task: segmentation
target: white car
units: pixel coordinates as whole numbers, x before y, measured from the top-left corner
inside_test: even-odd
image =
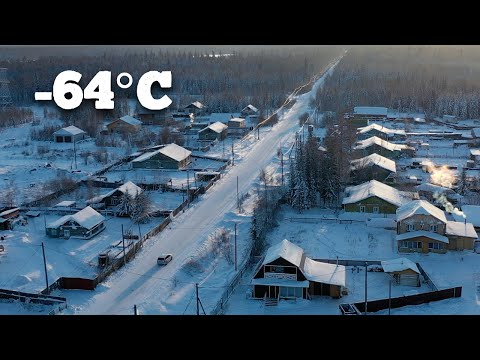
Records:
[[[160,265],[167,265],[173,258],[174,257],[170,254],[163,254],[157,258],[157,264]]]

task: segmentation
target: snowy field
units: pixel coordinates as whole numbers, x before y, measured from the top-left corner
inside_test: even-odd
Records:
[[[117,244],[121,239],[121,230],[122,224],[125,232],[131,231],[134,235],[139,233],[139,226],[135,224],[128,218],[107,217],[105,230],[89,240],[71,238],[69,239],[46,237],[44,228],[45,224],[53,221],[61,217],[61,215],[51,214],[29,219],[27,226],[17,226],[11,231],[2,231],[2,235],[6,239],[0,242],[5,248],[5,252],[0,253],[0,288],[12,290],[16,290],[36,293],[46,288],[41,243],[44,242],[47,263],[48,277],[50,284],[62,276],[93,278],[97,271],[97,255],[112,244]],[[153,218],[149,223],[140,225],[140,232],[144,234],[164,219],[162,218]]]
[[[393,310],[392,314],[480,314],[480,291],[477,295],[477,287],[480,283],[480,255],[469,251],[453,251],[446,254],[398,254],[395,244],[395,230],[389,230],[368,226],[364,223],[342,224],[332,221],[317,221],[321,217],[335,218],[335,213],[330,210],[313,209],[300,214],[286,205],[282,210],[278,225],[269,236],[270,245],[286,239],[302,247],[310,258],[348,259],[367,260],[385,260],[405,257],[421,265],[439,289],[459,286],[463,287],[461,298],[446,300],[418,306],[412,306]],[[227,314],[339,314],[338,307],[339,303],[364,301],[364,273],[362,268],[359,274],[347,267],[346,280],[349,294],[338,300],[329,298],[298,301],[296,305],[282,300],[278,307],[265,308],[262,301],[246,299],[246,293],[252,274],[246,275],[242,280],[242,285],[238,287],[229,302]],[[368,299],[388,298],[388,284],[389,278],[387,274],[368,272]],[[396,285],[392,286],[392,296],[399,296],[409,290],[430,291],[423,283],[421,288],[408,287]],[[303,218],[303,220],[290,221],[291,218]]]
[[[29,303],[27,304],[19,301],[15,301],[5,300],[1,299],[0,302],[0,315],[48,315],[50,311],[54,310],[55,307],[41,304],[37,304]]]

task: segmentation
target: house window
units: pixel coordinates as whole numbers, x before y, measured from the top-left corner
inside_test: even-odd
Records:
[[[436,225],[430,225],[430,231],[433,232],[437,232],[438,228],[438,226]]]
[[[366,206],[360,206],[360,212],[363,213],[364,213],[366,208],[364,207]]]
[[[400,247],[403,248],[408,248],[408,242],[406,241],[401,241],[400,243]]]
[[[373,209],[373,213],[379,213],[379,207],[378,206],[374,206]]]
[[[407,224],[407,230],[408,232],[416,230],[415,229],[413,224],[412,224]]]
[[[428,244],[428,248],[429,250],[433,249],[434,245],[432,242],[429,242]]]
[[[52,236],[56,236],[57,234],[57,229],[51,229],[51,232]]]

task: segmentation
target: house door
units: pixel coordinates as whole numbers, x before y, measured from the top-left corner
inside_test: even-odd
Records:
[[[276,286],[269,286],[268,297],[271,298],[277,298],[278,294],[278,287]]]
[[[69,238],[70,236],[70,230],[64,230],[64,238]]]

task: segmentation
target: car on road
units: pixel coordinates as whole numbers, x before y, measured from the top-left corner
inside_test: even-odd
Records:
[[[160,265],[167,265],[173,258],[174,257],[170,254],[161,254],[157,259],[157,264]]]

